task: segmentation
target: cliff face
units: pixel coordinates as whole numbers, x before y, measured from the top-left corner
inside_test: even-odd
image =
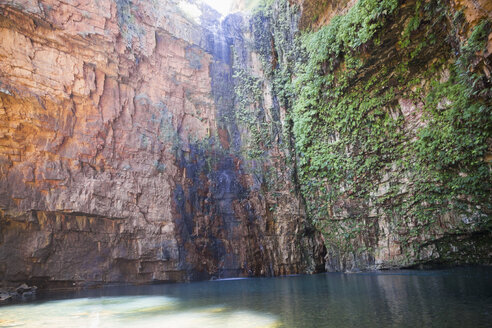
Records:
[[[491,257],[490,96],[490,9],[487,1],[290,1],[277,1],[258,7],[249,17],[234,13],[221,21],[216,12],[194,1],[13,0],[0,2],[0,274],[8,281],[31,281],[38,284],[57,285],[120,282],[178,281],[239,276],[276,275],[330,270],[358,270],[432,263],[488,263]]]
[[[326,257],[326,269],[330,271],[348,271],[432,264],[490,263],[492,251],[491,224],[492,209],[491,146],[492,117],[490,65],[492,46],[491,9],[488,1],[371,1],[305,1],[296,2],[276,1],[259,9],[252,17],[253,29],[257,31],[255,49],[261,55],[266,77],[290,114],[296,146],[299,184],[306,203],[309,217],[323,234],[328,253]],[[303,37],[295,37],[294,21],[305,31]],[[302,12],[298,20],[292,19],[292,12]]]
[[[231,17],[221,25],[217,13],[207,7],[184,1],[113,1],[7,1],[0,5],[0,268],[5,280],[57,284],[120,282],[177,281],[215,277],[285,274],[316,271],[322,264],[323,246],[308,223],[298,194],[290,192],[288,183],[276,187],[283,196],[278,202],[278,210],[273,218],[262,166],[254,172],[246,168],[256,164],[237,151],[245,141],[236,123],[228,118],[235,111],[231,46],[235,38],[241,38],[242,17]],[[274,169],[280,166],[271,161],[270,167]]]

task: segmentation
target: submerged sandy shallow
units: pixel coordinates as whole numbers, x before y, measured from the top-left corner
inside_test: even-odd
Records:
[[[274,315],[245,310],[241,311],[229,309],[225,306],[217,306],[189,308],[177,299],[163,296],[124,296],[120,297],[87,298],[51,301],[39,304],[19,305],[1,308],[2,317],[0,327],[102,327],[184,327],[275,327],[280,322]]]

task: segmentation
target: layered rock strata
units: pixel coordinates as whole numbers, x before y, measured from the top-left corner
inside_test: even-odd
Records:
[[[231,47],[235,38],[241,39],[242,17],[233,16],[221,24],[217,13],[204,5],[183,1],[3,1],[0,7],[0,270],[4,280],[63,286],[92,283],[174,281],[242,276],[288,274],[315,271],[322,267],[323,246],[307,222],[299,195],[291,192],[289,183],[279,186],[278,210],[273,217],[265,185],[264,168],[254,172],[245,168],[254,164],[237,151],[245,139],[234,121],[227,118],[234,111],[235,101]],[[280,166],[272,160],[268,165],[275,168]]]
[[[491,199],[490,70],[492,9],[487,1],[392,0],[286,1],[236,3],[236,8],[257,8],[248,15],[234,14],[225,18],[197,1],[70,0],[1,1],[0,7],[0,275],[9,282],[27,281],[40,286],[66,286],[122,282],[182,281],[240,276],[266,276],[323,271],[351,271],[439,264],[491,264]]]

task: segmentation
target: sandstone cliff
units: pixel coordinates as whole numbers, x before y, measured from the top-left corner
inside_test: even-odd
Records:
[[[70,0],[0,1],[0,273],[7,281],[28,281],[49,286],[117,282],[179,281],[237,276],[275,275],[332,270],[362,270],[432,263],[490,263],[491,254],[491,111],[490,98],[491,8],[487,1],[390,0],[380,1],[267,1],[246,15],[238,13],[222,19],[213,9],[194,1]]]
[[[2,275],[6,280],[69,285],[81,283],[172,281],[239,276],[286,274],[317,271],[322,265],[323,246],[307,221],[300,198],[289,183],[278,184],[275,216],[265,182],[266,169],[253,161],[243,158],[239,149],[244,139],[234,120],[227,119],[234,110],[231,46],[235,38],[241,38],[242,17],[230,17],[221,24],[217,13],[204,5],[181,1],[2,1],[0,8],[0,259]],[[272,158],[260,164],[272,169],[284,168]],[[276,157],[286,158],[280,150]]]

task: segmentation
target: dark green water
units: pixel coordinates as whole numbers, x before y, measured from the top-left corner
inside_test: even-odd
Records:
[[[353,274],[323,274],[317,275],[202,282],[185,284],[116,287],[65,293],[42,295],[34,302],[0,307],[0,327],[319,327],[492,327],[492,268],[460,268],[449,270],[427,271],[399,271]]]

